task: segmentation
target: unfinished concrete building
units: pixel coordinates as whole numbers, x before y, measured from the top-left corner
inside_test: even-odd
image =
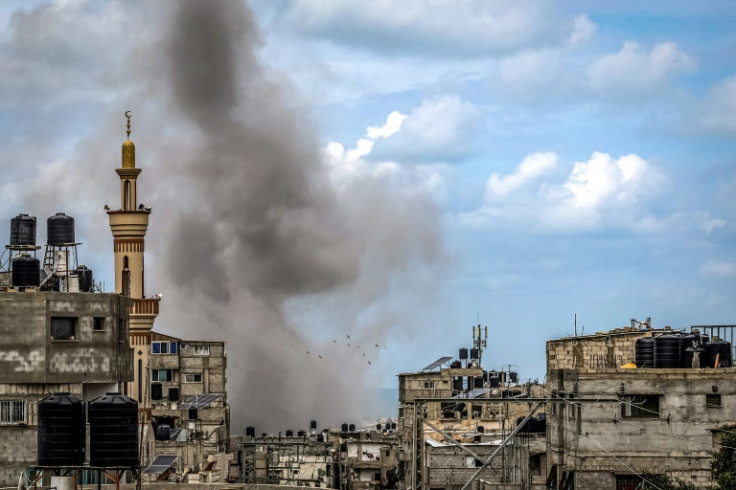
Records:
[[[396,422],[386,422],[383,424],[379,423],[375,428],[370,428],[355,430],[355,426],[350,424],[343,424],[342,431],[333,435],[339,437],[340,447],[339,488],[346,490],[368,490],[378,488],[395,488],[399,480],[398,469],[400,446]]]
[[[399,426],[402,448],[400,460],[400,472],[404,487],[460,489],[474,476],[476,488],[480,479],[495,484],[509,484],[508,488],[527,489],[544,483],[546,459],[542,435],[526,439],[525,443],[512,447],[509,439],[492,465],[481,469],[488,458],[514,430],[518,422],[534,411],[539,412],[541,419],[535,414],[533,420],[543,425],[543,406],[538,399],[543,393],[544,387],[538,383],[520,383],[516,372],[484,371],[480,364],[485,343],[479,325],[472,329],[474,340],[472,349],[460,349],[458,358],[442,357],[419,372],[399,374]],[[499,462],[505,470],[499,472]],[[512,472],[507,468],[518,468]]]
[[[17,485],[20,475],[37,463],[38,402],[54,393],[69,393],[78,399],[87,402],[108,392],[117,392],[132,379],[132,355],[128,344],[130,299],[122,295],[95,292],[90,269],[71,263],[76,260],[77,244],[73,237],[73,218],[61,214],[49,219],[50,230],[43,268],[34,253],[41,248],[35,245],[35,218],[20,214],[11,227],[11,236],[6,251],[16,255],[3,262],[0,277],[0,437],[4,442],[0,447],[0,485]],[[59,216],[63,216],[66,237],[62,238],[64,245],[56,244],[54,227]],[[26,232],[18,243],[18,219]]]
[[[547,384],[552,400],[548,409],[548,483],[552,488],[569,489],[633,490],[641,483],[640,472],[661,474],[691,482],[698,488],[707,489],[711,480],[710,467],[711,451],[719,449],[713,438],[722,427],[736,422],[736,368],[731,367],[731,344],[713,338],[713,333],[732,334],[733,326],[707,326],[677,333],[670,329],[654,330],[648,321],[637,325],[632,320],[632,326],[586,336],[570,337],[547,341]]]

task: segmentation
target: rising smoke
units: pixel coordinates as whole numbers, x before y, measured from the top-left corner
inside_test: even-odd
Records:
[[[395,380],[385,347],[407,339],[419,325],[410,323],[411,315],[436,301],[432,283],[445,258],[436,208],[429,193],[407,179],[369,171],[334,179],[335,168],[326,165],[317,129],[303,107],[308,106],[286,80],[263,65],[257,57],[262,40],[250,10],[240,2],[191,0],[165,4],[146,2],[123,11],[111,2],[101,21],[97,12],[81,3],[36,7],[15,18],[12,49],[34,74],[47,58],[28,60],[24,43],[57,24],[60,40],[70,31],[75,44],[61,44],[53,38],[32,53],[65,47],[79,66],[54,68],[60,73],[76,73],[99,91],[100,129],[81,138],[71,158],[38,166],[43,178],[18,190],[15,200],[25,206],[9,212],[30,212],[42,218],[63,210],[77,217],[83,241],[91,245],[84,253],[105,249],[111,262],[111,241],[102,204],[116,205],[118,150],[123,134],[119,119],[125,110],[133,110],[133,136],[143,173],[139,180],[139,200],[154,207],[147,239],[146,294],[165,293],[156,330],[186,339],[225,340],[228,357],[227,384],[234,434],[253,424],[259,432],[306,428],[310,419],[325,427],[377,414],[372,392],[365,390],[381,380]],[[138,43],[128,50],[107,49],[120,39]],[[86,176],[83,198],[72,202],[62,196],[79,195],[80,176]],[[98,52],[95,63],[83,64],[86,52]],[[105,93],[116,93],[115,104],[108,104]],[[38,86],[38,93],[51,94],[51,89]]]
[[[377,365],[389,332],[399,320],[392,311],[373,312],[361,326],[356,317],[381,304],[389,290],[389,281],[416,262],[431,264],[442,256],[434,206],[426,195],[411,195],[390,189],[385,181],[361,181],[336,191],[321,160],[320,146],[313,122],[295,107],[296,96],[286,83],[266,74],[256,58],[259,36],[250,11],[235,2],[179,2],[165,39],[167,81],[174,107],[195,130],[184,161],[169,162],[171,172],[186,176],[181,200],[186,201],[185,213],[169,216],[171,224],[165,241],[168,253],[163,270],[169,275],[174,301],[164,303],[162,319],[179,333],[228,341],[228,386],[235,430],[249,424],[268,430],[304,427],[311,418],[328,425],[371,414],[373,393],[366,389],[371,368]]]

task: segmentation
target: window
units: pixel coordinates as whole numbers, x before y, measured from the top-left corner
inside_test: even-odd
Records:
[[[177,342],[161,341],[153,341],[151,344],[151,352],[154,354],[177,354]]]
[[[209,355],[210,353],[210,346],[206,345],[194,345],[193,348],[193,353],[196,355]]]
[[[201,383],[202,381],[202,374],[185,374],[184,377],[184,381],[187,383]]]
[[[52,340],[74,340],[75,338],[77,318],[73,317],[51,317],[51,334]]]
[[[719,394],[708,394],[705,401],[706,403],[706,408],[721,408],[721,395]]]
[[[103,317],[94,317],[93,322],[93,330],[96,331],[103,331],[104,329],[105,318]]]
[[[0,402],[0,424],[4,425],[19,424],[26,423],[26,404],[25,400],[4,400]]]
[[[627,396],[623,398],[621,407],[622,409],[621,416],[624,418],[659,418],[660,395],[634,395],[632,396]]]
[[[435,385],[434,381],[425,381],[424,384],[424,388],[427,389],[432,389],[436,386]]]
[[[162,382],[173,381],[173,371],[170,369],[153,369],[151,374],[152,374],[151,380],[155,382]]]
[[[375,474],[374,472],[373,479],[375,481],[381,481],[381,474],[380,472],[376,472]]]

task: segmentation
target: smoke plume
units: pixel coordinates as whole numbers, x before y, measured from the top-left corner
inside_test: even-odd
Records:
[[[397,319],[391,310],[373,311],[384,301],[392,279],[412,268],[414,262],[431,264],[442,256],[434,207],[427,195],[403,193],[378,179],[362,180],[336,189],[323,163],[314,123],[296,107],[298,98],[287,83],[264,71],[255,55],[260,39],[250,12],[235,2],[178,2],[162,45],[166,71],[160,86],[169,94],[173,112],[188,129],[174,159],[163,157],[164,175],[175,182],[174,204],[164,211],[168,227],[160,253],[167,258],[158,270],[169,277],[161,321],[175,335],[227,341],[228,387],[235,431],[248,424],[267,430],[304,427],[311,418],[328,425],[370,414],[373,394],[367,389],[369,376]],[[357,321],[368,312],[369,320]]]

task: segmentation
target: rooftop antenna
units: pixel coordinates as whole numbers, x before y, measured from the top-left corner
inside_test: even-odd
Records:
[[[575,336],[576,337],[578,336],[577,329],[577,316],[575,312],[574,316],[574,320]]]

